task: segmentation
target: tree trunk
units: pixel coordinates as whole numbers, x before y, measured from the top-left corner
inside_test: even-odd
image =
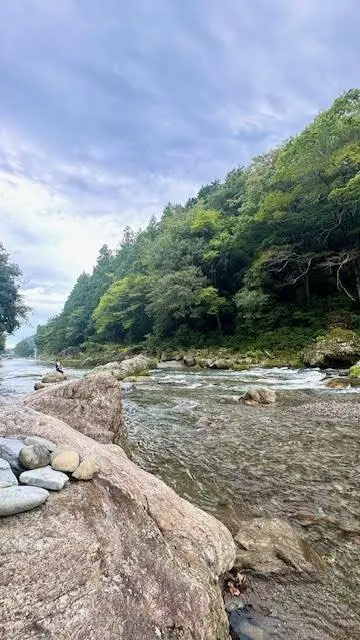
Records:
[[[305,288],[306,303],[309,304],[310,302],[310,294],[309,279],[308,275],[306,275],[304,280]]]
[[[356,258],[353,262],[355,277],[357,296],[359,302],[360,300],[360,262],[359,258]]]
[[[216,315],[216,317],[217,325],[219,333],[221,334],[222,332],[222,327],[220,317],[218,312]]]

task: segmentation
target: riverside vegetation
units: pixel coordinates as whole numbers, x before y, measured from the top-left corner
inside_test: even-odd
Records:
[[[160,219],[152,218],[146,228],[135,233],[127,227],[117,250],[102,248],[92,273],[80,275],[61,313],[37,329],[36,342],[39,354],[53,355],[63,351],[73,358],[95,364],[117,359],[116,354],[130,345],[139,345],[148,353],[195,349],[211,354],[222,349],[225,357],[239,351],[254,360],[297,363],[301,350],[316,337],[335,326],[358,331],[360,292],[360,90],[354,89],[339,97],[329,109],[321,114],[301,133],[270,152],[256,158],[247,166],[232,170],[223,182],[215,181],[201,188],[198,194],[184,205],[172,204],[166,206]]]

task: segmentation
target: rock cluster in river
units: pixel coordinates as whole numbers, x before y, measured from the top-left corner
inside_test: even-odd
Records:
[[[24,439],[7,437],[0,437],[0,516],[8,516],[30,510],[43,504],[49,498],[49,491],[60,491],[70,484],[70,475],[78,480],[90,480],[99,469],[95,461],[87,456],[81,462],[78,452],[71,448],[58,447],[54,442],[38,436],[29,436]]]

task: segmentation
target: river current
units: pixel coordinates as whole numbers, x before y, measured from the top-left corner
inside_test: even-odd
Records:
[[[329,390],[324,383],[324,373],[318,370],[270,369],[253,368],[240,372],[176,369],[165,363],[145,381],[124,394],[124,407],[133,459],[142,467],[160,477],[184,497],[219,518],[235,533],[241,526],[241,519],[257,516],[286,518],[322,558],[326,569],[325,574],[317,584],[309,580],[255,580],[251,585],[252,597],[277,623],[276,632],[270,637],[301,640],[360,639],[360,451],[359,442],[360,392],[356,390]],[[3,358],[0,362],[0,393],[10,397],[18,397],[32,391],[35,381],[51,368],[49,364],[34,360]],[[232,403],[232,397],[243,393],[251,385],[263,385],[277,390],[278,402],[275,406],[248,407]],[[67,369],[68,377],[80,377],[85,371]]]

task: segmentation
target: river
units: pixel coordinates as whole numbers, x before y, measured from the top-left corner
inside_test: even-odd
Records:
[[[323,384],[324,373],[317,370],[268,369],[252,368],[248,371],[234,372],[167,368],[155,370],[148,379],[124,395],[125,413],[133,458],[142,467],[156,474],[183,496],[220,519],[235,533],[240,528],[242,519],[255,516],[282,517],[290,521],[298,532],[321,555],[326,566],[326,574],[319,583],[303,580],[256,580],[251,583],[251,597],[278,622],[277,629],[271,637],[287,640],[355,639],[360,637],[360,486],[359,425],[360,393],[356,390],[329,390]],[[0,393],[17,397],[32,391],[34,382],[49,370],[50,365],[38,361],[4,358],[0,362]],[[240,394],[251,384],[267,386],[277,390],[278,402],[275,406],[247,407],[231,403],[231,396]],[[80,377],[84,371],[68,369],[69,377]],[[203,415],[209,419],[209,424],[198,427],[197,422]]]

